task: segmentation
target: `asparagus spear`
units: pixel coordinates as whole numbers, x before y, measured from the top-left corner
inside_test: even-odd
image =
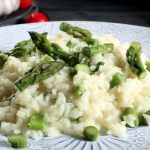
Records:
[[[148,72],[144,69],[144,65],[142,63],[140,56],[132,46],[131,45],[127,51],[126,55],[127,59],[128,64],[129,62],[130,68],[134,74],[138,76],[139,79],[142,79],[146,77],[147,73]]]
[[[105,44],[97,46],[98,47],[92,46],[88,47],[84,47],[82,50],[82,52],[85,56],[89,57],[94,56],[94,55],[99,53],[103,54],[108,53],[112,53],[113,49],[114,49],[114,45],[110,43],[105,43]]]
[[[1,70],[4,64],[7,60],[8,56],[7,54],[0,53],[0,68]]]
[[[50,58],[50,56],[46,54],[46,55],[43,56],[38,63],[35,64],[38,65],[39,65],[43,63],[46,63],[53,60],[51,56]]]
[[[36,84],[37,83],[42,80],[47,78],[53,75],[59,71],[64,67],[67,65],[63,62],[57,61],[49,61],[51,62],[41,64],[37,66],[32,68],[26,73],[25,74],[25,75],[16,81],[15,80],[15,85],[21,92],[25,89],[30,85]]]
[[[141,44],[138,42],[133,42],[129,45],[131,46],[136,50],[139,55],[142,53],[141,50]]]
[[[34,32],[29,32],[30,35],[37,48],[44,53],[49,55],[51,56],[55,59],[61,59],[66,62],[69,66],[76,66],[74,65],[78,64],[79,60],[79,58],[75,56],[73,56],[69,54],[64,51],[62,51],[62,47],[61,49],[57,44],[51,43],[50,42],[47,38],[46,40],[46,37],[41,34],[37,33],[33,31]]]
[[[63,50],[59,45],[55,43],[51,43],[52,47],[54,47],[56,51],[63,51]]]
[[[62,22],[60,26],[60,30],[61,30],[68,33],[69,34],[73,35],[75,38],[79,38],[83,39],[85,37],[91,37],[91,33],[86,29],[83,29],[79,27],[73,26],[70,25],[70,24],[63,22]]]
[[[29,41],[22,41],[18,43],[14,46],[14,50],[13,48],[10,52],[6,52],[4,53],[10,56],[13,56],[17,58],[26,56],[27,54],[31,54],[31,52],[36,50],[35,44],[33,43],[31,39],[27,40]]]

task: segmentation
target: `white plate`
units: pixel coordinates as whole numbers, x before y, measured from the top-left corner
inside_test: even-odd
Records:
[[[96,142],[91,142],[65,135],[60,136],[55,138],[43,137],[37,140],[27,139],[28,147],[23,150],[150,150],[150,127],[140,127],[133,129],[128,129],[127,134],[128,139],[124,140],[117,138],[113,136],[100,136]],[[112,34],[112,36],[120,40],[120,43],[130,43],[134,41],[140,42],[142,46],[142,51],[147,55],[145,56],[150,57],[150,28],[130,25],[121,24],[113,23],[99,22],[95,22],[69,21],[68,23],[87,29],[94,35],[100,36],[104,34]],[[8,26],[0,28],[0,50],[4,51],[12,49],[17,42],[24,40],[28,40],[30,38],[27,31],[35,31],[39,33],[46,32],[53,36],[58,32],[60,32],[59,28],[60,22],[48,22],[46,23],[40,23],[28,24]],[[12,149],[10,143],[8,143],[7,136],[0,135],[0,150],[7,150]]]

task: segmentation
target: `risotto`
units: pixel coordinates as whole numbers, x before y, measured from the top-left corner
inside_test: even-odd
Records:
[[[25,90],[21,91],[15,86],[14,82],[23,76],[28,70],[37,65],[37,64],[45,54],[41,51],[37,49],[29,55],[17,58],[10,55],[0,71],[0,132],[5,135],[16,134],[21,134],[31,138],[36,139],[40,136],[47,136],[52,137],[59,136],[61,133],[73,136],[83,137],[83,131],[88,126],[94,126],[99,130],[103,127],[107,128],[107,134],[116,136],[120,138],[126,139],[126,123],[132,127],[134,127],[134,123],[135,117],[131,114],[124,117],[124,120],[121,120],[121,116],[126,108],[136,108],[136,110],[139,114],[139,116],[144,116],[150,124],[150,119],[149,115],[145,114],[150,108],[150,73],[148,70],[146,77],[140,80],[132,71],[126,57],[127,50],[131,45],[127,43],[120,45],[119,40],[109,35],[105,35],[101,36],[92,36],[93,39],[97,39],[100,45],[107,43],[111,43],[115,46],[112,52],[103,54],[99,53],[92,56],[90,58],[89,66],[91,70],[94,70],[98,62],[104,62],[104,64],[99,66],[96,72],[92,74],[89,74],[81,70],[80,70],[71,78],[69,67],[66,66],[56,73],[48,78],[44,79],[37,83],[28,86]],[[56,43],[66,52],[71,55],[84,47],[89,45],[83,40],[65,32],[61,32],[53,36],[47,35],[47,39],[52,43]],[[30,115],[33,113],[41,113],[45,114],[45,125],[43,130],[35,130],[29,129]],[[118,72],[125,78],[125,82],[122,82],[110,89],[110,83],[113,77],[116,72]],[[72,91],[76,85],[82,86],[85,90],[81,95],[78,95]],[[142,53],[140,56],[142,62],[145,69],[146,67],[145,63],[150,60]],[[85,57],[83,53],[79,53],[79,60],[81,60]],[[71,49],[67,45],[67,44],[69,41],[74,45]],[[11,101],[7,99],[14,93],[16,94],[12,97]]]

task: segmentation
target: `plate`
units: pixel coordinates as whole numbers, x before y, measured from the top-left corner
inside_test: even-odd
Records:
[[[150,150],[150,127],[138,127],[133,129],[127,129],[127,135],[128,139],[124,140],[113,136],[103,135],[99,136],[97,141],[92,142],[62,134],[61,136],[53,138],[47,137],[41,137],[37,140],[33,140],[29,138],[27,140],[29,146],[23,150]],[[98,22],[76,21],[65,21],[73,25],[88,29],[93,35],[100,36],[104,34],[112,34],[112,36],[120,40],[120,44],[126,43],[130,43],[136,41],[141,43],[143,52],[145,53],[147,57],[150,57],[150,28],[131,25],[113,23],[105,22]],[[40,33],[44,32],[48,32],[52,37],[58,32],[60,32],[59,27],[61,23],[59,20],[58,22],[36,23],[31,24],[15,25],[3,27],[0,28],[0,50],[4,51],[11,50],[17,42],[24,40],[28,40],[30,38],[27,31],[35,31]],[[4,150],[8,150],[13,149],[8,141],[6,136],[0,134],[0,149]]]

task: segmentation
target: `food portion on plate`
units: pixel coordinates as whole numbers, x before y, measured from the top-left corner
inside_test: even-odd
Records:
[[[10,142],[20,146],[22,141],[18,139],[19,135],[23,135],[28,138],[36,139],[41,136],[47,136],[52,137],[59,136],[61,133],[77,137],[84,137],[88,140],[93,141],[97,140],[100,128],[103,127],[107,128],[107,134],[116,136],[120,138],[126,139],[126,126],[132,128],[142,125],[150,125],[150,78],[150,61],[142,51],[140,42],[125,43],[120,45],[119,40],[110,35],[96,36],[92,36],[88,30],[62,22],[59,29],[64,32],[57,33],[55,36],[49,36],[47,32],[39,33],[32,31],[28,31],[31,38],[26,41],[22,41],[16,44],[13,49],[8,52],[0,52],[0,59],[0,124],[1,122],[0,132],[5,135],[12,135],[8,138]],[[15,143],[16,138],[19,143]],[[24,140],[24,137],[20,138]]]

